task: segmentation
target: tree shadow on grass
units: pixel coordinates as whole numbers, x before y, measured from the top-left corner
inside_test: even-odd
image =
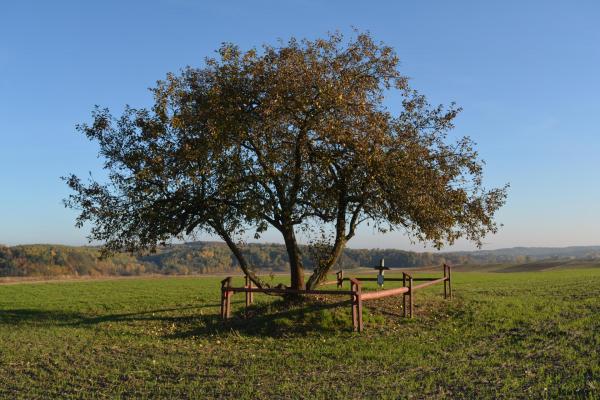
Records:
[[[270,303],[250,306],[247,310],[241,310],[227,320],[222,320],[219,315],[208,315],[199,317],[199,324],[188,326],[174,332],[167,337],[178,339],[226,333],[233,333],[251,336],[277,337],[303,336],[313,333],[329,333],[352,330],[349,300],[334,302],[305,301],[300,303],[290,303],[284,300],[278,300]]]
[[[16,325],[20,324],[51,325],[70,323],[77,321],[84,316],[79,313],[31,309],[9,309],[7,310],[0,310],[0,325]]]
[[[0,310],[0,325],[18,325],[51,326],[85,328],[106,323],[158,323],[171,329],[165,331],[163,338],[178,339],[209,336],[208,335],[237,333],[252,336],[283,337],[305,335],[311,333],[327,333],[343,331],[351,331],[350,301],[332,302],[306,300],[299,303],[291,303],[284,300],[275,301],[251,306],[234,313],[230,319],[223,321],[218,313],[219,304],[165,308],[126,313],[95,315],[57,310],[19,309]],[[215,312],[204,314],[189,311],[206,309],[211,307]],[[231,304],[242,305],[244,301],[236,301]]]
[[[350,300],[339,301],[339,297],[325,297],[323,298],[307,298],[300,302],[291,302],[279,299],[253,305],[247,308],[243,307],[244,301],[233,301],[236,311],[230,319],[223,321],[219,314],[219,303],[144,310],[122,313],[90,314],[57,310],[19,309],[0,310],[0,328],[4,325],[19,325],[85,328],[109,325],[107,329],[119,329],[132,335],[147,336],[150,327],[160,337],[166,339],[175,339],[198,338],[221,334],[237,334],[249,336],[272,337],[291,337],[315,334],[327,334],[352,331]],[[378,299],[364,306],[363,320],[367,326],[385,327],[390,323],[396,324],[410,321],[403,317],[402,298]],[[440,299],[419,298],[415,310],[417,318],[422,321],[438,321],[450,318],[460,318],[465,311],[461,305]]]
[[[140,321],[143,320],[175,320],[183,318],[189,318],[189,316],[166,316],[160,314],[171,312],[180,312],[186,310],[209,308],[219,307],[219,304],[209,304],[200,306],[190,306],[171,308],[165,308],[136,312],[91,316],[88,314],[77,312],[71,312],[56,310],[26,309],[0,309],[0,325],[34,324],[62,326],[81,326],[98,324],[106,322]]]
[[[112,323],[132,321],[156,321],[173,322],[196,319],[196,315],[164,315],[164,313],[181,313],[182,311],[193,310],[201,310],[207,308],[213,308],[221,306],[218,304],[207,304],[200,306],[188,306],[182,307],[157,309],[139,312],[101,315],[91,317],[88,315],[81,318],[76,324],[80,326],[91,325],[108,322]]]

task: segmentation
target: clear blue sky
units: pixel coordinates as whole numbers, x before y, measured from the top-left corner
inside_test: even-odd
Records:
[[[412,85],[436,103],[455,101],[465,109],[457,121],[456,135],[469,135],[477,142],[481,156],[487,161],[486,182],[490,187],[511,183],[508,202],[497,217],[504,226],[499,234],[488,238],[485,248],[600,244],[600,3],[596,1],[403,1],[234,1],[204,2],[188,0],[133,1],[3,1],[0,7],[0,243],[85,243],[85,232],[73,228],[76,212],[64,209],[60,200],[69,194],[59,177],[71,172],[100,174],[95,145],[75,132],[74,125],[89,120],[93,105],[107,106],[119,114],[124,104],[147,107],[151,99],[147,89],[159,78],[186,65],[198,66],[225,40],[246,48],[292,36],[313,38],[334,30],[349,32],[352,26],[372,33],[375,38],[395,47],[402,60],[402,71],[412,78]],[[411,246],[401,233],[378,235],[363,228],[350,246],[422,249],[422,245]],[[471,249],[468,244],[460,243],[454,249]],[[276,235],[267,235],[267,240],[276,241]]]

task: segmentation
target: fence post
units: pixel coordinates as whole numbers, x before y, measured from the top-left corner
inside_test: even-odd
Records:
[[[228,277],[221,281],[221,315],[222,319],[226,319],[230,317],[231,313],[231,296],[232,292],[229,289],[231,285],[231,277]]]
[[[343,270],[339,270],[336,274],[337,282],[337,287],[340,288],[343,286]]]
[[[445,262],[443,265],[443,272],[445,280],[444,281],[444,297],[446,300],[448,296],[447,289],[448,278],[447,269],[447,265]]]
[[[408,310],[408,314],[409,318],[413,318],[413,278],[410,274],[403,272],[403,286],[406,287],[407,277],[408,279],[408,292],[403,294],[403,316],[406,317],[407,315],[407,308]],[[406,298],[408,295],[409,303],[408,308],[406,305]]]
[[[356,286],[353,279],[351,278],[350,282],[351,294],[351,300],[352,316],[352,320],[353,330],[356,331],[357,329],[357,317],[355,303],[355,298]]]
[[[355,331],[362,332],[363,328],[362,309],[362,304],[361,285],[360,281],[350,277],[350,282],[352,294],[352,310],[353,330]]]
[[[406,299],[407,293],[403,293],[403,317],[405,317],[407,316],[406,305]],[[406,273],[403,272],[403,287],[406,287]]]
[[[447,265],[447,272],[448,290],[449,298],[452,299],[453,295],[452,295],[451,276],[451,266],[449,265]]]
[[[409,276],[409,288],[408,292],[409,296],[409,315],[412,320],[413,317],[413,306],[414,302],[413,295],[413,280],[412,276]]]
[[[358,332],[362,332],[363,330],[363,326],[362,305],[362,301],[361,286],[359,283],[357,286],[357,304],[358,324]]]
[[[253,304],[253,292],[249,291],[247,292],[246,293],[246,307],[247,307],[252,304]],[[249,276],[247,274],[246,277],[246,288],[251,289],[252,287],[252,282]]]

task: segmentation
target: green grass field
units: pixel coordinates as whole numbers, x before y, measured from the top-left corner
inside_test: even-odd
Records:
[[[365,333],[351,333],[350,305],[295,306],[283,311],[275,298],[258,295],[251,320],[242,319],[243,295],[234,296],[234,318],[226,323],[219,320],[219,278],[163,278],[0,285],[0,398],[310,398],[585,398],[600,399],[600,267],[539,272],[499,273],[456,272],[453,277],[455,298],[451,301],[443,299],[441,286],[434,286],[416,294],[414,320],[401,318],[401,297],[365,303]]]

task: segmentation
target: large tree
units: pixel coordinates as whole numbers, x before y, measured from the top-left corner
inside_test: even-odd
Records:
[[[408,79],[399,72],[397,55],[392,48],[375,42],[368,34],[358,34],[348,42],[338,33],[319,40],[295,40],[242,52],[235,44],[224,44],[216,57],[207,59],[201,68],[187,68],[178,74],[170,74],[153,89],[154,105],[151,109],[126,108],[121,117],[114,118],[107,109],[95,109],[92,123],[77,127],[90,139],[98,142],[108,178],[105,182],[83,181],[74,175],[64,178],[74,192],[64,203],[80,210],[77,225],[92,222],[90,239],[104,242],[105,252],[155,250],[155,246],[202,231],[221,237],[227,243],[243,271],[259,286],[264,286],[246,260],[239,240],[250,234],[258,237],[269,227],[281,233],[289,258],[292,288],[315,288],[338,259],[348,241],[355,235],[357,226],[365,221],[381,231],[402,229],[415,240],[432,243],[438,248],[461,237],[479,243],[486,234],[498,230],[493,216],[506,199],[506,188],[484,189],[482,182],[482,163],[468,138],[451,141],[446,137],[459,110],[455,107],[430,106],[425,97],[409,87]],[[298,235],[307,237],[315,259],[314,273],[305,281]]]

